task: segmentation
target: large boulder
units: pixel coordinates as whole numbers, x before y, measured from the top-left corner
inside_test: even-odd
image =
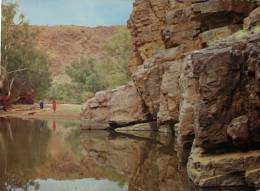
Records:
[[[131,81],[126,85],[118,88],[114,90],[97,92],[95,96],[84,104],[82,108],[81,119],[82,124],[81,125],[83,129],[105,129],[114,128],[122,126],[125,126],[133,124],[145,122],[150,120],[148,113],[145,108],[143,102],[141,98],[137,92],[135,87]]]

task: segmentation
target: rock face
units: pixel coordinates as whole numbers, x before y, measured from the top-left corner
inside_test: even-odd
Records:
[[[241,165],[236,168],[227,168],[228,163],[223,163],[224,167],[220,169],[221,161],[216,160],[214,165],[209,165],[203,169],[192,167],[200,164],[205,155],[213,159],[219,155],[210,155],[220,149],[225,153],[229,150],[242,148],[249,149],[259,149],[259,124],[259,85],[258,72],[259,62],[260,36],[256,35],[246,40],[230,38],[220,43],[220,39],[226,38],[244,27],[249,29],[258,24],[259,1],[238,1],[228,0],[224,1],[210,0],[200,1],[169,1],[165,13],[165,23],[153,22],[162,28],[161,37],[157,44],[162,40],[166,49],[148,58],[142,57],[143,64],[132,62],[129,67],[131,72],[134,64],[133,80],[139,92],[153,119],[157,119],[157,124],[174,128],[176,139],[176,148],[180,161],[185,163],[189,155],[189,151],[195,135],[194,149],[200,149],[203,153],[199,157],[192,153],[189,160],[188,171],[191,179],[200,186],[237,185],[250,185],[258,186],[259,178],[257,170],[252,172],[252,168],[246,165]],[[142,31],[142,27],[133,28],[134,23],[138,26],[143,24],[147,27],[152,18],[147,18],[148,23],[130,18],[130,28],[134,37],[134,53],[142,54],[142,47],[153,49],[150,43],[145,44],[142,37],[152,34]],[[230,163],[243,159],[243,154],[237,151],[238,159],[232,158],[232,154],[226,156]],[[259,152],[256,152],[254,157],[248,156],[254,160],[251,165],[255,167],[259,166]],[[136,0],[136,6],[140,7],[144,2]],[[152,3],[148,10],[157,8]],[[195,50],[208,47],[210,48],[194,51]],[[204,174],[208,180],[203,179]],[[134,9],[133,15],[137,14]],[[139,41],[140,45],[136,45]],[[213,174],[210,172],[218,172]]]
[[[128,22],[128,27],[131,31],[133,43],[133,50],[130,62],[129,63],[129,70],[132,74],[136,70],[138,66],[143,64],[143,62],[153,55],[157,49],[163,46],[163,44],[160,33],[163,28],[165,21],[165,13],[167,9],[168,4],[168,0],[139,0],[134,2],[133,11]]]
[[[98,95],[87,103],[83,110],[83,117],[91,119],[100,118],[99,114],[103,112],[101,123],[123,125],[144,120],[156,121],[158,130],[173,129],[176,139],[175,147],[180,162],[184,164],[188,161],[188,173],[190,178],[195,184],[203,187],[208,186],[238,186],[242,185],[259,187],[260,145],[260,35],[257,31],[257,26],[260,21],[259,14],[260,1],[220,0],[135,0],[133,12],[128,23],[133,39],[133,52],[129,67],[134,84],[136,97],[126,105],[107,104],[111,101],[98,102]],[[128,93],[120,90],[108,93],[110,101],[113,94],[118,95],[116,99]],[[139,115],[133,115],[133,110],[137,105],[142,107],[136,111],[140,111]],[[239,34],[242,29],[250,29],[242,38]],[[143,181],[137,177],[134,181]]]
[[[249,136],[248,120],[248,116],[244,115],[239,117],[238,117],[234,119],[230,122],[230,124],[227,128],[227,136],[231,138],[233,142],[233,144],[242,144],[248,140]]]
[[[197,145],[205,149],[215,148],[224,144],[230,144],[238,139],[244,145],[259,144],[258,134],[259,130],[259,106],[260,101],[259,90],[259,61],[260,33],[247,40],[241,40],[221,43],[215,46],[191,54],[191,65],[189,69],[192,79],[194,80],[193,85],[198,87],[199,98],[196,104],[192,106],[196,109],[194,125],[195,123],[196,139]]]
[[[188,164],[188,172],[191,179],[197,184],[201,186],[214,186],[251,185],[259,186],[258,182],[259,178],[256,171],[252,179],[250,177],[251,171],[259,168],[260,164],[259,159],[260,155],[259,151],[252,151],[258,149],[260,144],[259,140],[260,132],[259,120],[260,115],[259,110],[260,97],[258,93],[259,89],[258,73],[259,61],[260,33],[245,40],[239,40],[224,42],[210,48],[195,52],[191,54],[192,60],[190,70],[194,86],[198,86],[198,99],[197,103],[193,105],[194,110],[193,114],[195,119],[189,124],[194,126],[194,130],[196,135],[195,140]],[[232,153],[220,155],[211,153],[219,152],[220,149],[222,153],[233,151]],[[243,153],[238,151],[243,148],[246,150],[253,150]]]
[[[173,0],[169,1],[157,0],[137,0],[134,4],[133,12],[129,20],[128,26],[132,34],[133,42],[133,59],[129,64],[129,69],[133,74],[133,80],[140,94],[154,119],[158,119],[159,124],[169,121],[175,123],[178,119],[179,108],[178,106],[180,101],[179,96],[181,87],[177,83],[180,75],[182,66],[170,66],[178,60],[184,57],[187,52],[207,46],[222,38],[226,37],[241,29],[243,24],[243,19],[249,15],[251,11],[255,9],[257,5],[257,1],[238,1],[234,0],[220,1],[214,0],[192,1],[177,1]],[[154,54],[155,47],[159,47],[162,41],[167,50]],[[173,81],[173,85],[168,83]],[[173,75],[168,73],[175,73]]]
[[[193,181],[196,184],[203,187],[214,186],[242,186],[246,185],[260,187],[259,182],[260,162],[259,164],[260,156],[260,151],[250,151],[245,153],[241,152],[236,152],[223,154],[211,155],[207,156],[202,154],[202,151],[198,148],[192,149],[192,151],[190,160],[188,164],[188,172],[190,177]]]
[[[244,27],[245,29],[249,29],[257,25],[260,25],[260,7],[256,8],[254,11],[253,10],[250,14],[245,20],[244,23]]]
[[[187,49],[197,49],[203,46],[209,42],[202,40],[207,38],[214,35],[209,33],[216,34],[215,38],[219,38],[218,33],[221,38],[230,34],[238,29],[238,25],[242,24],[244,17],[248,15],[256,6],[256,3],[253,3],[253,1],[248,1],[226,0],[225,1],[213,0],[191,1],[187,2],[188,1],[181,1],[174,6],[179,6],[180,8],[173,9],[167,12],[166,19],[166,27],[163,32],[163,38],[165,43],[167,47],[172,47],[182,45],[187,47]],[[214,38],[209,38],[209,40],[214,40]],[[183,3],[186,2],[186,5]],[[224,27],[228,26],[228,28]]]
[[[204,46],[213,41],[233,33],[241,28],[241,24],[243,24],[243,20],[257,5],[257,0],[249,1],[225,0],[173,0],[135,0],[133,11],[128,22],[128,27],[131,32],[133,40],[133,51],[129,65],[129,70],[131,73],[135,72],[138,66],[141,65],[156,52],[164,47],[169,48],[179,46],[181,45],[185,52],[203,47]]]
[[[138,94],[135,87],[131,81],[130,83],[117,89],[110,91],[105,91],[97,92],[94,98],[90,99],[83,105],[81,117],[82,121],[82,129],[107,129],[116,127],[121,126],[126,126],[132,124],[145,122],[150,119],[143,104],[141,98]]]
[[[155,120],[157,117],[157,113],[159,112],[160,104],[160,99],[164,99],[160,95],[162,83],[163,80],[166,83],[176,83],[177,80],[180,73],[179,70],[180,66],[176,63],[171,61],[176,57],[176,49],[171,49],[156,55],[147,60],[143,65],[139,66],[137,71],[133,75],[133,80],[137,89],[139,93],[142,97],[145,103],[153,117]],[[170,86],[165,85],[163,90],[165,96],[167,96]],[[169,92],[174,94],[168,96],[178,97],[178,92]],[[175,79],[171,74],[167,74],[164,75],[165,71],[176,75]],[[166,99],[165,102],[169,102]]]

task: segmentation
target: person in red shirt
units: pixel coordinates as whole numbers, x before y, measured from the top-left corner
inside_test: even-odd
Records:
[[[56,112],[57,104],[55,100],[53,100],[52,103],[52,108],[54,112]]]

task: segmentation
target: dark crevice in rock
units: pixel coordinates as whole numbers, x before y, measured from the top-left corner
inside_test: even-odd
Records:
[[[245,17],[245,15],[240,13],[223,11],[223,12],[210,13],[197,16],[197,17],[192,18],[192,21],[201,21],[200,30],[201,34],[203,32],[217,28],[218,28],[235,24],[243,24],[243,20]]]
[[[231,143],[220,143],[222,144],[213,145],[215,146],[209,149],[205,150],[202,151],[206,154],[213,155],[215,155],[225,153],[243,152],[245,152],[245,153],[249,151],[259,150],[260,149],[260,145],[256,144],[250,145],[251,144],[245,145],[236,146]]]

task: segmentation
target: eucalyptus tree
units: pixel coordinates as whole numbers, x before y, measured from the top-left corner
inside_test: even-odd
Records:
[[[40,96],[46,91],[50,84],[50,75],[48,69],[47,61],[47,57],[41,52],[35,48],[33,42],[34,38],[34,34],[30,31],[29,24],[25,20],[25,15],[17,13],[17,4],[10,3],[2,5],[2,29],[1,52],[0,81],[0,88],[5,89],[10,96],[12,88],[15,92],[25,91],[31,89],[35,89]]]

